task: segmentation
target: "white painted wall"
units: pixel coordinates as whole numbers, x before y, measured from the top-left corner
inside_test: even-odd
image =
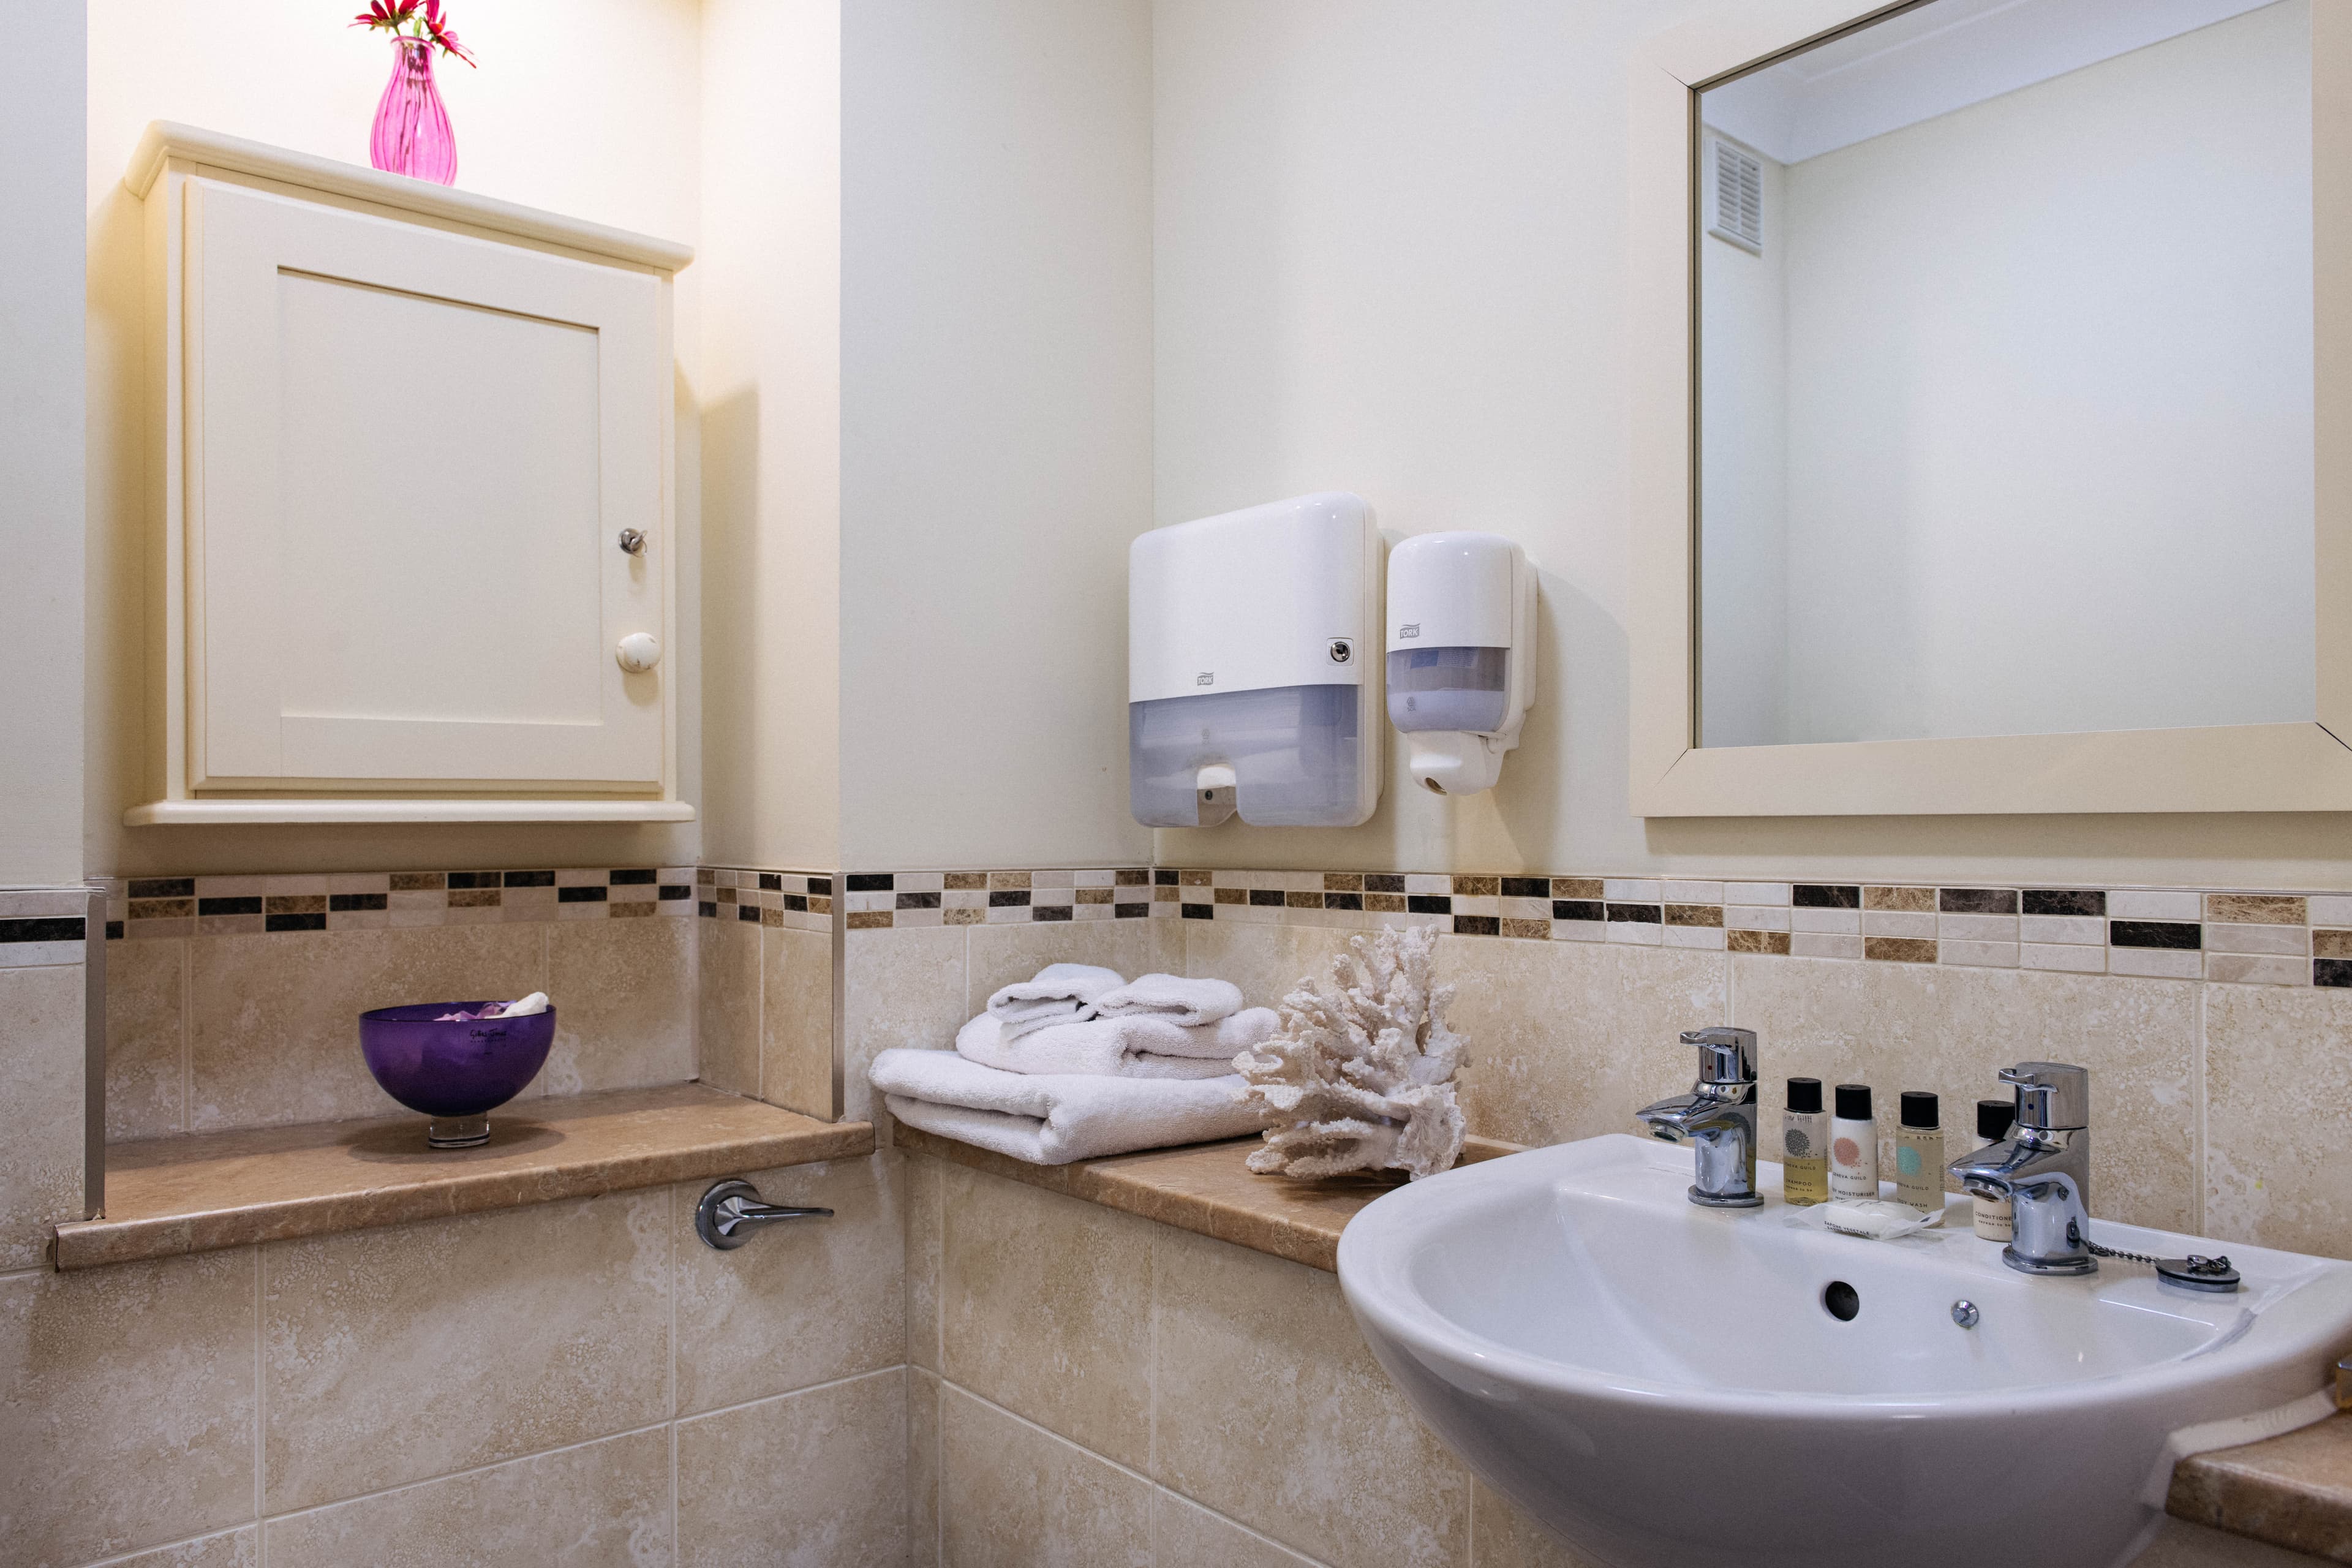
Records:
[[[840,865],[841,240],[841,29],[838,0],[705,0],[703,10],[701,248],[698,258],[705,321],[699,374],[704,437],[705,851],[716,863],[828,869]]]
[[[2314,506],[2310,51],[2307,0],[2291,0],[1789,167],[1787,183],[1788,689],[1778,739],[1797,742],[2047,732],[2309,720],[2315,710],[2312,571]],[[1708,382],[1706,409],[1749,405],[1745,385],[1721,401]]]
[[[84,600],[83,385],[81,173],[83,165],[84,23],[77,4],[12,6],[8,17],[13,80],[0,100],[0,617],[17,652],[17,670],[0,703],[0,886],[79,882],[83,875],[81,761]]]
[[[364,165],[369,125],[389,68],[390,44],[345,26],[352,9],[303,0],[246,0],[231,11],[176,0],[89,0],[87,131],[89,559],[88,864],[97,873],[513,864],[675,864],[694,859],[702,840],[699,826],[623,827],[122,828],[120,813],[142,795],[144,710],[140,517],[144,450],[137,420],[140,327],[139,205],[120,184],[131,153],[148,121],[167,118]],[[459,9],[459,31],[481,68],[443,62],[437,72],[457,138],[459,187],[694,244],[699,226],[699,6],[696,0],[499,0]],[[698,798],[699,434],[690,359],[701,337],[695,268],[679,277],[677,327],[681,382],[677,420],[679,625],[674,631],[683,795]],[[23,6],[27,12],[79,12],[79,5]],[[429,411],[419,411],[417,440],[427,440]]]
[[[1151,523],[1151,11],[1143,0],[862,0],[844,8],[842,50],[841,852],[849,868],[1131,864],[1147,857],[1151,838],[1127,815],[1123,586],[1128,541]]]
[[[2342,815],[1641,821],[1626,805],[1627,430],[1622,393],[1634,345],[1622,332],[1626,82],[1642,37],[1699,16],[1703,0],[1159,0],[1155,7],[1156,517],[1165,523],[1313,489],[1351,487],[1371,499],[1391,531],[1490,527],[1521,540],[1544,566],[1543,655],[1536,709],[1497,791],[1460,803],[1391,786],[1373,821],[1358,830],[1181,830],[1159,836],[1162,857],[1198,865],[1644,871],[1962,878],[1992,872],[2095,886],[2139,882],[2352,887],[2352,821]]]

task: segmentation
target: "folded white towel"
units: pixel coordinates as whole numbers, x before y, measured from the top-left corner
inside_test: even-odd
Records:
[[[1095,1076],[1014,1074],[986,1068],[950,1051],[898,1048],[880,1052],[868,1069],[871,1082],[885,1093],[888,1110],[906,1124],[1038,1164],[1056,1164],[1122,1152],[1240,1136],[1265,1126],[1271,1110],[1242,1096],[1245,1082],[1236,1074],[1191,1082]]]
[[[965,1058],[999,1070],[1036,1075],[1074,1074],[1151,1079],[1200,1079],[1230,1074],[1234,1057],[1272,1037],[1279,1020],[1270,1009],[1249,1009],[1213,1025],[1187,1028],[1153,1016],[1103,1018],[1051,1026],[1008,1038],[999,1020],[986,1013],[970,1021],[957,1033],[956,1050]]]
[[[1158,1016],[1181,1026],[1194,1026],[1213,1023],[1238,1012],[1244,1003],[1241,991],[1231,983],[1213,979],[1197,979],[1153,973],[1094,998],[1094,1008],[1098,1016]]]
[[[1055,963],[1048,965],[1030,980],[1003,986],[991,996],[986,1010],[1003,1024],[1008,1036],[1014,1037],[1032,1030],[1093,1018],[1097,998],[1125,984],[1124,977],[1114,970],[1088,964]]]

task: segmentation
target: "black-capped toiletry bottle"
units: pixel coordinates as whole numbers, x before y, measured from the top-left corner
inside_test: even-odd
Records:
[[[1834,1199],[1869,1201],[1878,1199],[1878,1152],[1871,1089],[1866,1084],[1839,1084],[1834,1090],[1834,1110],[1830,1128],[1829,1190]]]
[[[1824,1110],[1822,1081],[1815,1078],[1801,1077],[1787,1079],[1787,1102],[1783,1119],[1782,1185],[1784,1200],[1790,1205],[1810,1205],[1826,1202],[1829,1196],[1828,1172],[1829,1119]]]
[[[1940,1219],[1943,1212],[1945,1165],[1937,1096],[1931,1091],[1903,1091],[1899,1098],[1899,1124],[1895,1138],[1896,1200]]]
[[[1973,1227],[1978,1237],[2007,1244],[2014,1240],[2014,1217],[2011,1201],[1977,1196],[1972,1198]],[[2014,1122],[2015,1104],[2014,1100],[1986,1098],[1976,1102],[1976,1130],[1981,1148],[2007,1138]]]

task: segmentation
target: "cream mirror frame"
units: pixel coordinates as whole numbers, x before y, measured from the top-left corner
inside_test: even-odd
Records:
[[[1629,268],[1633,593],[1631,606],[1631,805],[1643,817],[2352,810],[2352,0],[2312,0],[2315,288],[2316,719],[2306,721],[2053,734],[1706,747],[1698,746],[1696,335],[1701,220],[1697,202],[1698,91],[1748,69],[1909,7],[1841,0],[1747,0],[1719,16],[1655,37],[1635,60],[1630,89]]]

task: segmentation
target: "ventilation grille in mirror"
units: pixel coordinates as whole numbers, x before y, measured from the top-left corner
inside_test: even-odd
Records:
[[[1761,254],[1761,172],[1759,158],[1733,143],[1719,138],[1711,141],[1713,209],[1708,233],[1753,253]]]

